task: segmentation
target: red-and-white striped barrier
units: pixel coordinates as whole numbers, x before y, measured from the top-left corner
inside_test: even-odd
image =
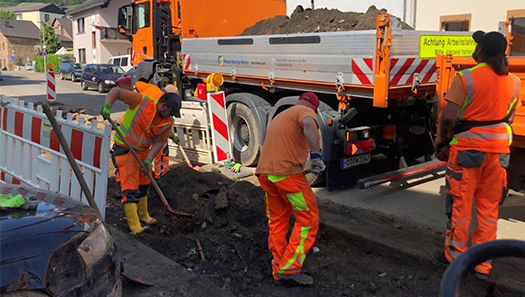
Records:
[[[435,60],[423,60],[415,58],[395,58],[390,60],[390,86],[411,85],[413,84],[415,74],[418,73],[420,78],[420,83],[426,83],[435,82],[437,78],[437,69]],[[352,59],[352,63],[351,66],[353,74],[357,81],[364,85],[373,85],[374,70],[373,69],[373,58],[360,58],[358,59]]]
[[[48,71],[46,72],[47,88],[47,100],[51,102],[56,100],[57,96],[56,95],[56,88],[55,73],[52,71]]]
[[[182,54],[182,65],[184,70],[189,70],[191,65],[191,56],[188,54]]]
[[[87,201],[81,190],[80,185],[68,163],[67,158],[61,149],[58,139],[40,105],[35,109],[33,103],[26,104],[21,100],[3,97],[0,109],[0,178],[3,182],[33,186],[61,193],[82,201]],[[66,119],[62,119],[62,112],[58,109],[56,117],[69,146],[83,173],[85,180],[93,194],[96,202],[104,216],[107,187],[107,179],[109,168],[109,151],[111,131],[111,126],[107,123],[103,129],[98,129],[96,120],[92,120],[90,126],[86,122],[84,116],[79,116],[78,121],[73,121],[72,114],[68,114]]]
[[[209,117],[211,121],[212,133],[214,160],[216,162],[220,162],[232,158],[228,119],[226,107],[225,93],[221,90],[220,92],[210,93],[207,94],[208,99]]]

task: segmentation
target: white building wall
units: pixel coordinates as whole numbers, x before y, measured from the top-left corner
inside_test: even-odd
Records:
[[[509,10],[516,10],[525,9],[525,0],[502,0],[498,1],[490,0],[434,0],[417,0],[416,15],[416,30],[440,30],[441,24],[440,17],[445,16],[465,14],[471,14],[470,31],[484,30],[485,31],[494,31],[498,29],[498,22],[507,20],[507,14]]]

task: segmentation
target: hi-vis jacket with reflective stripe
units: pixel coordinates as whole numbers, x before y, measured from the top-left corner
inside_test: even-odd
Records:
[[[133,109],[127,109],[121,121],[119,129],[133,148],[136,150],[146,150],[150,148],[153,143],[155,138],[160,135],[172,126],[172,119],[169,117],[162,119],[158,125],[151,126],[156,114],[158,100],[153,99],[144,95],[143,97],[137,106]],[[126,147],[124,143],[116,133],[113,139],[117,145]]]
[[[494,124],[482,126],[474,127],[467,131],[462,132],[455,135],[451,143],[457,150],[474,150],[483,152],[502,153],[509,153],[509,147],[512,142],[512,129],[508,123],[503,122],[503,119],[512,113],[518,102],[518,98],[520,82],[519,78],[511,74],[504,76],[499,76],[485,63],[481,63],[474,67],[461,71],[459,74],[468,93],[457,115],[457,120],[464,121],[487,122],[495,122]]]

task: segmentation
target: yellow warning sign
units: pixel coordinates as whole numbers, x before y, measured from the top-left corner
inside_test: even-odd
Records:
[[[475,49],[476,43],[471,36],[467,35],[456,36],[452,35],[421,35],[420,38],[419,57],[422,59],[433,59],[439,54],[449,54],[460,57],[467,57],[471,56]]]

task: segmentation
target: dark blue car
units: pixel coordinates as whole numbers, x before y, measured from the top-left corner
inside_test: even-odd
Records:
[[[0,210],[0,295],[5,296],[29,297],[46,296],[109,296],[120,297],[122,288],[120,277],[120,265],[114,240],[97,212],[91,208],[66,196],[33,188],[24,188],[19,186],[0,184],[0,194],[22,194],[34,209]]]

